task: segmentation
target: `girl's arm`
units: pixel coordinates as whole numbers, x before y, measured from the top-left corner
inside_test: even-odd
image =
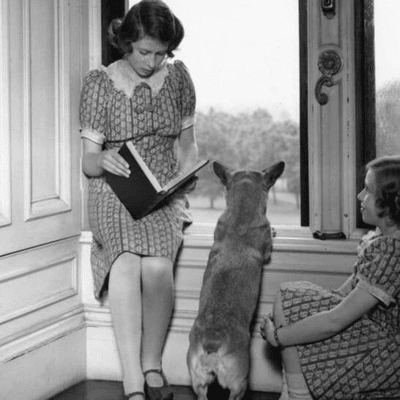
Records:
[[[181,131],[178,141],[178,154],[179,168],[181,173],[184,173],[192,167],[197,161],[198,153],[198,149],[193,125]]]
[[[352,289],[352,285],[353,275],[351,275],[337,290],[339,293],[345,296],[346,296],[350,293]]]
[[[350,293],[342,302],[332,309],[328,311],[324,311],[308,317],[302,320],[278,329],[277,333],[280,344],[284,347],[305,344],[322,340],[329,338],[340,332],[353,323],[370,310],[377,305],[379,300],[361,288],[355,287]],[[266,338],[272,345],[277,346],[274,334],[274,326],[273,322],[270,318],[266,320],[265,330]]]
[[[118,149],[103,150],[101,145],[85,138],[83,138],[83,145],[82,168],[83,172],[88,176],[93,177],[102,175],[105,170],[121,176],[129,177],[130,172],[129,168],[129,164],[125,161],[123,157],[118,154]]]

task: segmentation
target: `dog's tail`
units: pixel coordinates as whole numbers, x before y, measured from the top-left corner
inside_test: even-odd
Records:
[[[204,352],[208,354],[215,353],[216,353],[220,350],[224,343],[226,344],[226,339],[224,336],[224,334],[217,330],[209,329],[207,329],[204,333],[203,338],[201,342]]]
[[[219,352],[218,351],[222,344],[220,340],[216,339],[206,339],[203,343],[202,345],[204,350],[207,354]]]
[[[212,353],[210,354],[204,354],[199,357],[199,362],[201,366],[201,369],[208,374],[209,378],[209,383],[211,383],[215,378],[218,372],[218,371],[220,360],[217,353]]]

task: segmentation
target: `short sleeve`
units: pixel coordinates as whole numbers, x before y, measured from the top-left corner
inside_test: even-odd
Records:
[[[387,237],[382,237],[371,242],[364,250],[358,262],[358,272],[357,277],[358,281],[357,285],[365,290],[388,306],[393,302],[400,292],[400,240]]]
[[[182,120],[182,130],[188,128],[194,124],[195,115],[196,99],[195,90],[194,85],[188,70],[182,61],[175,61],[174,64],[178,75],[179,81],[180,103],[180,109]]]
[[[106,136],[107,118],[107,107],[108,79],[104,71],[97,70],[91,70],[85,78],[81,92],[80,105],[80,130],[82,138],[86,138],[98,144],[103,144]]]

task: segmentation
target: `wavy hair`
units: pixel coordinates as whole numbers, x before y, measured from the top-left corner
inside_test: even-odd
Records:
[[[184,36],[184,29],[181,22],[164,2],[160,0],[143,0],[131,7],[123,19],[114,19],[111,23],[108,30],[108,36],[111,44],[123,53],[131,53],[133,50],[131,43],[135,42],[147,36],[160,41],[162,43],[168,45],[167,54],[169,58],[174,56],[173,51],[179,46]]]
[[[376,201],[376,206],[378,210],[377,215],[380,217],[387,216],[392,219],[392,221],[398,225],[400,225],[400,156],[386,156],[375,159],[366,165],[366,169],[374,171],[376,191],[375,193]]]

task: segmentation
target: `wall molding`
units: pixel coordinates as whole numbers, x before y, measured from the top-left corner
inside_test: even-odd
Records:
[[[0,5],[1,14],[0,27],[0,98],[0,140],[1,144],[0,171],[0,227],[10,225],[12,221],[11,212],[11,151],[10,108],[10,90],[9,45],[10,41],[9,24],[9,0],[1,0]]]
[[[50,263],[41,263],[0,276],[0,285],[4,285],[12,281],[29,277],[35,279],[34,275],[43,272],[51,273],[56,268],[65,267],[70,269],[70,281],[66,283],[65,289],[59,290],[61,288],[54,287],[54,292],[46,294],[37,301],[28,305],[8,313],[3,313],[0,317],[0,325],[42,309],[51,305],[62,301],[74,296],[78,295],[78,260],[76,255],[72,255],[57,260],[57,261]]]
[[[67,319],[52,324],[52,326],[45,329],[40,329],[23,342],[20,341],[13,346],[6,349],[5,359],[1,348],[0,373],[2,379],[1,398],[10,400],[19,399],[39,400],[48,399],[81,381],[86,380],[86,329],[82,328],[82,313],[78,313]]]
[[[39,348],[47,345],[78,330],[85,328],[85,317],[84,310],[82,305],[77,305],[72,308],[56,316],[40,322],[26,330],[17,334],[15,338],[10,338],[9,342],[0,347],[1,350],[0,363],[6,363],[25,355]]]

